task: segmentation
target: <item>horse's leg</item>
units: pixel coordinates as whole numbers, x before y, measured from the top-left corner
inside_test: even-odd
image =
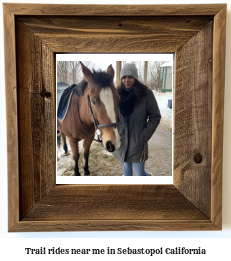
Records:
[[[79,140],[78,139],[70,138],[69,139],[69,140],[73,156],[74,162],[75,160],[74,172],[74,176],[80,176],[79,167],[78,168],[79,152],[78,144]]]
[[[63,143],[63,148],[65,152],[66,156],[68,153],[68,149],[66,141],[66,137],[64,133],[62,132],[61,132]]]
[[[85,138],[83,142],[84,154],[84,175],[90,175],[90,173],[88,163],[90,151],[90,147],[93,140],[90,138]]]
[[[60,135],[61,135],[59,130],[57,130],[57,145],[59,149],[61,143],[61,139]],[[57,161],[59,161],[58,153],[58,149],[57,152]]]

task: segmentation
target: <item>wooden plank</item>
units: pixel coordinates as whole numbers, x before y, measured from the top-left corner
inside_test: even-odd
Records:
[[[204,231],[219,230],[211,221],[207,220],[167,220],[169,221],[161,220],[130,220],[132,221],[124,220],[90,220],[82,220],[78,221],[74,220],[65,220],[63,221],[22,221],[17,224],[10,232],[38,232],[47,231],[51,232],[84,231],[199,231]]]
[[[41,171],[42,165],[42,160],[43,156],[41,148],[41,144],[43,143],[43,133],[43,121],[42,121],[44,109],[44,105],[42,97],[38,94],[31,94],[30,92],[29,103],[30,101],[30,106],[29,111],[30,109],[31,115],[26,120],[30,122],[30,136],[33,141],[33,142],[32,146],[27,148],[31,150],[32,154],[32,160],[31,164],[33,165],[33,169],[34,183],[30,184],[33,188],[34,192],[34,195],[33,195],[35,203],[39,202],[42,196],[41,190],[42,178]],[[37,78],[37,81],[39,81],[39,78]],[[25,196],[25,199],[30,200],[26,198]]]
[[[23,221],[18,223],[10,232],[44,232],[48,231],[55,232],[59,231],[63,232],[72,231],[70,232],[77,231],[199,231],[204,231],[219,230],[211,221],[199,220],[200,221],[190,220],[167,220],[169,221],[162,220],[140,220],[136,221],[118,220],[114,221],[108,220],[94,220],[88,221],[82,220],[78,221],[74,220],[66,220],[62,221]]]
[[[176,51],[181,45],[182,41],[186,41],[189,39],[181,39],[181,38],[169,40],[169,37],[165,37],[160,35],[142,35],[138,36],[132,35],[126,35],[126,40],[124,43],[124,37],[120,36],[115,38],[115,35],[107,35],[102,36],[92,35],[90,38],[85,36],[80,37],[72,36],[64,36],[62,41],[59,42],[61,35],[52,38],[48,35],[42,36],[43,42],[47,44],[51,49],[53,51],[59,53],[63,53],[64,47],[67,53],[106,53],[139,53],[143,52],[144,48],[140,46],[140,37],[144,39],[143,41],[143,45],[146,49],[145,48],[145,53],[172,53]],[[128,44],[129,43],[135,47],[132,52]]]
[[[43,198],[35,208],[19,223],[11,231],[26,231],[72,231],[76,230],[81,231],[113,231],[144,230],[149,231],[154,230],[158,231],[169,230],[173,231],[178,230],[217,230],[218,228],[194,206],[172,185],[139,185],[135,186],[129,185],[101,185],[93,186],[83,185],[77,186],[59,185],[49,192],[49,195]]]
[[[35,63],[32,67],[33,61],[40,60],[41,54],[39,42],[25,25],[16,20],[16,28],[17,46],[16,50],[17,54],[17,75],[18,97],[18,112],[19,122],[18,127],[20,150],[19,149],[20,159],[20,182],[19,186],[20,208],[20,218],[24,217],[34,206],[41,198],[40,187],[40,157],[39,159],[40,152],[39,148],[41,131],[41,125],[38,124],[39,120],[31,121],[35,114],[41,116],[41,104],[33,99],[32,93],[37,93],[41,90],[40,83],[33,85],[34,79],[39,79],[39,67]],[[36,135],[31,134],[36,124]],[[37,57],[37,60],[32,58]],[[37,72],[35,68],[38,68]]]
[[[17,107],[17,94],[16,71],[16,60],[15,45],[16,47],[15,33],[14,14],[3,4],[4,31],[4,37],[5,59],[5,77],[6,99],[6,109],[7,131],[7,157],[8,179],[8,229],[11,229],[19,220],[19,165],[18,142],[18,130]]]
[[[43,137],[41,137],[42,141],[40,147],[41,145],[41,160],[40,164],[41,172],[41,197],[45,196],[56,184],[56,135],[53,135],[56,133],[55,122],[55,115],[56,110],[54,100],[46,98],[45,97],[43,103],[44,103],[42,123],[43,125],[42,133]],[[54,97],[54,92],[53,95]]]
[[[84,52],[123,53],[142,52],[144,49],[146,53],[160,52],[175,52],[181,45],[187,41],[210,21],[212,20],[212,16],[200,17],[152,17],[95,17],[86,17],[22,17],[18,19],[23,23],[54,52],[63,52],[64,48],[68,52]],[[143,43],[140,45],[141,38]],[[131,50],[130,46],[134,48]]]
[[[224,114],[224,100],[225,78],[225,62],[226,32],[226,14],[227,10],[226,6],[214,17],[214,23],[213,54],[213,91],[212,122],[213,126],[212,137],[212,156],[211,179],[212,192],[211,195],[211,219],[218,227],[222,227],[222,213],[221,209],[222,205],[222,175],[223,141]]]
[[[186,15],[190,16],[195,15],[215,15],[225,4],[209,4],[173,5],[89,5],[81,5],[41,4],[23,4],[5,3],[4,5],[13,11],[15,15],[54,15],[69,16],[73,15],[84,16],[127,16],[129,13],[129,16],[165,16],[173,16],[173,15],[177,16]]]
[[[89,221],[96,220],[107,220],[111,221],[124,220],[138,221],[143,220],[163,220],[167,221],[174,220],[209,220],[194,206],[172,185],[139,185],[135,186],[127,185],[100,185],[90,186],[91,190],[88,185],[76,186],[60,185],[51,190],[23,219],[23,221],[50,221],[54,220],[58,221],[69,220]]]
[[[55,89],[54,56],[53,52],[38,39],[24,24],[17,20],[16,23],[18,44],[17,45],[17,60],[18,82],[18,100],[19,122],[20,162],[20,215],[21,218],[28,213],[41,198],[48,193],[49,190],[55,186],[55,157],[56,153],[55,138]]]
[[[166,17],[168,16],[155,17],[157,16],[149,17],[132,17],[128,16],[124,17],[109,17],[111,16],[104,17],[102,16],[98,17],[84,16],[86,17],[72,16],[68,17],[64,16],[41,16],[23,16],[17,18],[24,24],[36,35],[50,34],[54,37],[57,35],[73,35],[77,34],[80,36],[86,34],[91,34],[106,35],[110,34],[125,35],[134,34],[132,35],[140,34],[147,35],[151,34],[164,35],[168,35],[169,38],[175,35],[179,36],[185,34],[192,35],[196,33],[210,21],[213,19],[213,16],[206,16],[200,17],[196,16]]]
[[[176,52],[176,67],[175,90],[175,113],[174,120],[175,124],[174,135],[174,185],[197,207],[207,216],[211,217],[210,211],[211,195],[211,157],[212,125],[211,121],[212,99],[212,66],[213,48],[212,44],[213,28],[213,23],[211,22],[201,30]]]
[[[31,131],[31,120],[30,122],[31,114],[31,110],[30,95],[27,88],[18,88],[18,110],[19,114],[18,118],[19,120],[19,140],[20,148],[19,152],[20,160],[20,165],[19,169],[20,175],[19,189],[20,201],[20,219],[34,206],[35,202],[34,194],[36,194],[36,191],[34,187],[34,176],[33,153],[33,144],[36,143],[36,140],[32,140]],[[37,200],[41,198],[39,196]]]
[[[120,73],[121,69],[122,61],[116,61],[116,86],[118,86],[121,80],[120,77]]]
[[[55,59],[55,55],[46,45],[42,44],[42,56],[41,63],[42,73],[41,77],[42,85],[42,91],[40,95],[43,101],[44,108],[43,106],[42,120],[43,128],[42,133],[41,152],[42,160],[40,164],[41,168],[41,197],[45,196],[56,184],[56,121],[56,73],[55,66],[56,68]]]

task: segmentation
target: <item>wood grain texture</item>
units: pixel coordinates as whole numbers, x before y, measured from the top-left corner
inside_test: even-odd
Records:
[[[27,226],[28,231],[36,229],[36,226],[41,229],[42,224],[45,230],[49,228],[50,231],[65,231],[82,230],[86,231],[103,230],[109,230],[113,231],[124,230],[192,230],[196,228],[205,229],[212,229],[213,226],[205,216],[194,206],[172,185],[139,185],[135,186],[129,185],[105,185],[89,186],[85,185],[77,186],[63,186],[59,185],[49,192],[22,221],[20,225],[12,230],[19,231]]]
[[[175,219],[190,220],[207,220],[207,218],[196,208],[172,185],[139,185],[135,186],[127,185],[99,185],[91,186],[89,191],[89,186],[85,185],[79,186],[57,186],[44,197],[22,221],[30,221],[37,220],[41,221],[60,220],[118,220],[156,220],[160,219],[169,220]],[[177,212],[176,209],[176,200],[177,202]],[[57,213],[54,217],[53,213]]]
[[[89,221],[83,220],[78,221],[74,220],[63,220],[61,221],[21,221],[15,225],[10,232],[34,232],[49,231],[54,232],[59,231],[64,232],[69,231],[73,232],[74,231],[154,231],[195,231],[202,230],[204,231],[219,230],[211,221],[201,220],[143,220],[136,221],[132,220],[131,221],[125,220],[93,220]]]
[[[8,217],[9,215],[8,224],[8,229],[11,229],[19,220],[19,191],[18,187],[19,179],[19,174],[18,135],[18,125],[17,96],[16,71],[15,34],[14,14],[3,5],[4,29],[5,62],[5,77],[6,99],[7,138],[7,157],[8,179]]]
[[[175,107],[174,152],[174,183],[179,190],[199,209],[210,218],[211,186],[211,152],[212,130],[212,69],[213,47],[212,43],[213,31],[213,23],[211,22],[201,30],[176,52],[176,65],[175,88]],[[198,162],[195,158],[195,155],[202,158]]]
[[[55,142],[55,95],[54,88],[55,84],[54,77],[54,55],[27,27],[17,20],[16,22],[17,40],[17,68],[18,76],[17,80],[18,94],[19,127],[20,159],[20,217],[25,216],[43,196],[47,194],[50,189],[54,187],[55,183],[55,171],[56,167],[55,160],[56,160],[55,153],[56,149]]]
[[[4,4],[5,51],[7,102],[8,150],[9,210],[9,231],[68,231],[79,230],[83,231],[108,230],[221,230],[221,199],[222,145],[221,141],[223,126],[218,124],[223,121],[223,89],[219,97],[219,87],[224,88],[224,49],[226,5],[179,5],[157,6],[129,6],[124,9],[119,6],[57,5]],[[176,52],[175,113],[174,185],[76,185],[56,186],[55,181],[56,141],[55,110],[55,52],[67,52],[71,51],[92,52],[131,52],[126,42],[118,44],[125,38],[133,43],[133,53]],[[195,163],[194,157],[197,153],[202,156],[202,163]],[[132,11],[132,16],[128,17],[128,12]]]
[[[83,16],[128,16],[128,12],[130,16],[170,16],[178,16],[185,15],[189,16],[196,15],[204,16],[209,15],[215,15],[223,8],[224,4],[211,4],[171,5],[70,5],[48,4],[25,4],[5,3],[4,5],[11,10],[16,15],[41,15],[72,16],[70,15]]]
[[[65,49],[66,52],[76,52],[81,53],[86,52],[101,53],[138,53],[142,52],[151,53],[174,52],[207,24],[213,18],[210,16],[199,18],[194,16],[190,17],[185,16],[179,17],[94,17],[86,16],[88,17],[52,17],[22,17],[18,19],[27,27],[45,44],[54,52],[61,52]],[[142,40],[142,45],[139,44]]]
[[[212,155],[211,178],[212,193],[211,196],[211,219],[218,227],[222,226],[222,174],[223,136],[224,114],[224,100],[225,78],[225,67],[226,29],[226,14],[227,10],[226,6],[214,17],[214,27],[213,50],[213,91],[212,122],[213,126],[212,137]]]

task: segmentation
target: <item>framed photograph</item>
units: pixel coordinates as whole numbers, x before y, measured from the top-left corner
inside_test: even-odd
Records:
[[[5,70],[7,115],[8,171],[8,230],[12,232],[45,231],[94,231],[155,230],[222,230],[222,162],[224,106],[225,62],[226,4],[186,5],[84,5],[12,4],[4,3],[3,6],[4,14]],[[130,184],[91,184],[87,182],[83,184],[56,184],[56,144],[57,140],[56,119],[56,58],[57,54],[141,54],[145,55],[158,54],[174,54],[173,152],[173,184],[154,184],[150,182],[138,184],[134,181]]]
[[[171,106],[173,102],[173,69],[174,54],[75,54],[56,54],[56,63],[57,85],[56,90],[57,126],[58,138],[57,147],[56,184],[154,184],[173,184],[172,165],[172,144],[173,140],[172,133],[172,121],[173,115]],[[113,83],[116,88],[121,85],[120,72],[122,67],[127,64],[134,64],[137,70],[138,78],[139,82],[144,84],[149,87],[152,91],[160,111],[161,116],[161,120],[157,128],[151,136],[146,147],[148,158],[145,162],[145,174],[147,173],[152,176],[149,180],[144,176],[138,176],[134,179],[128,176],[124,176],[123,169],[123,164],[118,160],[119,146],[113,151],[105,146],[106,142],[102,142],[98,138],[98,134],[90,137],[86,128],[94,125],[93,118],[98,120],[97,111],[101,111],[101,123],[109,123],[107,118],[103,119],[103,110],[106,106],[99,106],[105,102],[100,99],[97,105],[90,105],[87,100],[87,92],[82,93],[78,90],[87,89],[81,67],[81,63],[85,64],[90,71],[96,75],[103,75],[111,64],[114,71]],[[90,173],[85,174],[85,160],[84,156],[85,152],[84,139],[81,140],[74,146],[78,148],[79,158],[77,162],[80,176],[75,176],[74,170],[75,166],[75,162],[71,146],[69,139],[73,134],[66,130],[67,126],[74,127],[75,135],[84,135],[91,143],[88,164],[88,169]],[[139,161],[143,153],[143,143],[141,143],[141,151],[136,151]],[[75,117],[75,122],[71,124],[67,117]],[[80,105],[78,107],[73,94],[78,97]],[[68,135],[66,136],[61,131],[62,126]],[[113,98],[109,105],[114,108]],[[92,85],[92,89],[97,89],[97,85]],[[150,125],[155,120],[153,115]],[[105,130],[110,132],[110,126]],[[85,101],[81,107],[81,100]],[[87,121],[86,126],[82,121]],[[141,113],[138,106],[138,114]],[[146,104],[147,100],[142,101]],[[98,129],[96,125],[94,129]]]

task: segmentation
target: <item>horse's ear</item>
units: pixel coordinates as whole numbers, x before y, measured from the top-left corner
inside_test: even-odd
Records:
[[[91,82],[93,78],[93,74],[80,60],[80,62],[82,69],[83,74],[85,79],[87,82]]]
[[[109,65],[107,69],[107,73],[108,73],[112,75],[112,78],[114,78],[114,70],[112,66],[113,65]]]

